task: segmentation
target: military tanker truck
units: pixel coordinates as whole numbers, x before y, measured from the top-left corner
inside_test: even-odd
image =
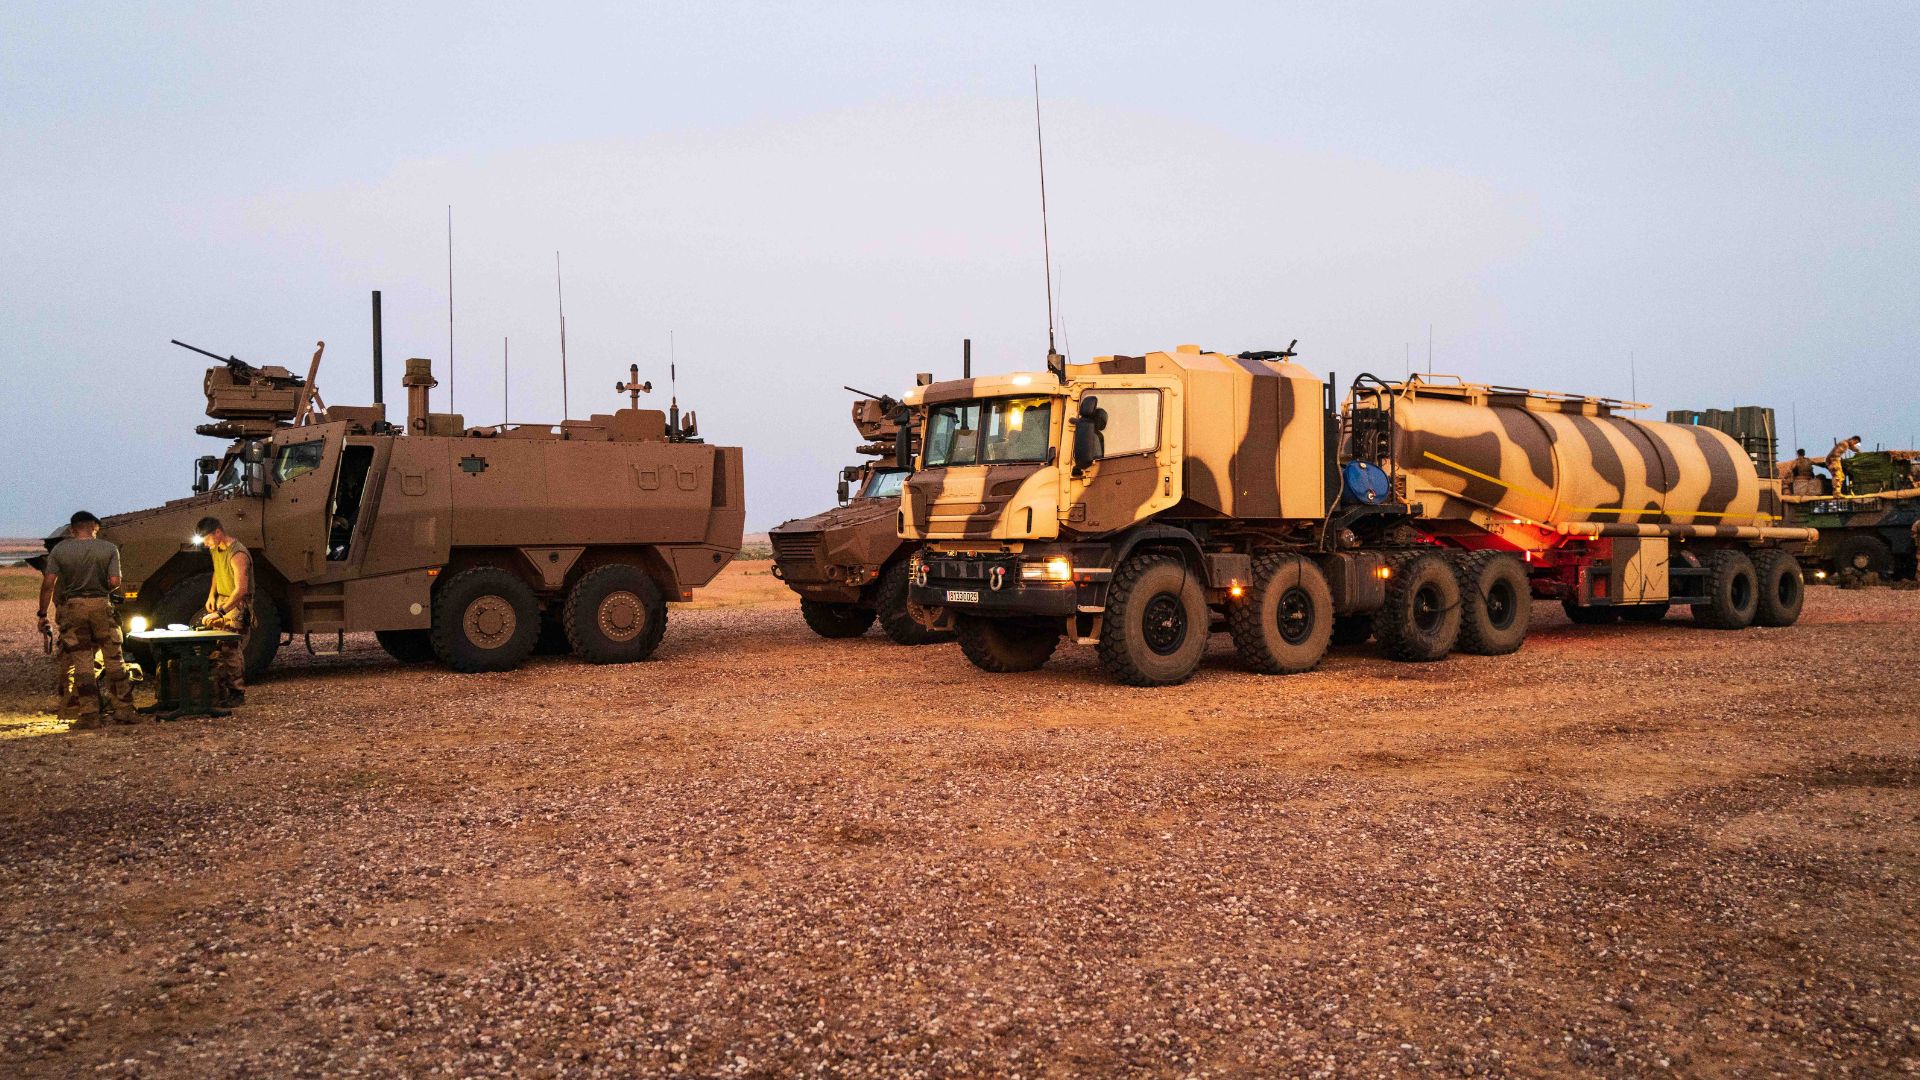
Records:
[[[638,408],[638,379],[618,386],[630,407],[560,423],[469,426],[459,414],[430,412],[429,393],[437,384],[428,358],[406,361],[407,416],[390,423],[381,404],[325,407],[316,393],[319,351],[307,377],[226,357],[206,374],[208,435],[233,440],[223,455],[202,457],[191,497],[104,519],[102,536],[122,547],[121,621],[133,627],[193,622],[209,591],[210,559],[193,538],[196,520],[213,515],[256,555],[255,628],[246,662],[251,673],[264,671],[282,644],[297,640],[317,654],[337,650],[349,632],[372,631],[387,652],[406,663],[435,659],[460,672],[507,670],[523,662],[544,637],[595,663],[638,661],[652,654],[666,627],[668,600],[686,600],[725,566],[741,547],[744,519],[741,450],[702,442],[694,415]]]
[[[1577,622],[1655,622],[1681,603],[1705,626],[1787,625],[1798,619],[1805,588],[1791,548],[1813,538],[1810,530],[1779,526],[1778,482],[1761,477],[1739,446],[1719,431],[1627,419],[1628,402],[1434,379],[1357,379],[1340,407],[1331,385],[1293,362],[1293,349],[1225,354],[1188,347],[1072,365],[1050,356],[1048,370],[930,384],[907,395],[923,431],[916,473],[904,484],[901,533],[920,543],[910,595],[930,627],[953,628],[968,659],[986,671],[1027,671],[1045,664],[1063,637],[1096,647],[1101,665],[1117,681],[1146,686],[1180,683],[1194,672],[1213,632],[1225,630],[1248,668],[1274,674],[1312,669],[1334,639],[1375,639],[1389,658],[1434,661],[1453,651],[1495,655],[1519,649],[1528,631],[1532,599],[1558,600]]]
[[[801,597],[801,614],[807,625],[823,638],[860,637],[878,620],[886,636],[899,644],[916,645],[951,639],[950,635],[927,629],[907,610],[908,562],[917,546],[900,538],[897,524],[900,488],[910,469],[897,466],[900,404],[889,396],[862,394],[852,405],[852,420],[863,441],[856,451],[869,460],[841,470],[837,506],[819,514],[782,523],[768,532],[775,559],[774,573]]]

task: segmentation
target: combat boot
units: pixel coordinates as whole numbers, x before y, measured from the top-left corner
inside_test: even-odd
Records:
[[[107,721],[97,714],[87,714],[81,716],[67,727],[69,731],[83,731],[103,729],[109,726]]]

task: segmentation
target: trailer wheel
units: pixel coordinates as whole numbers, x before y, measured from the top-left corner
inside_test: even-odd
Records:
[[[908,560],[901,559],[885,569],[877,585],[875,597],[879,622],[886,636],[897,644],[913,646],[949,641],[954,637],[951,633],[931,630],[914,619],[909,609],[909,591],[910,578]]]
[[[500,567],[480,566],[461,571],[442,583],[434,595],[431,638],[435,655],[451,670],[466,673],[513,670],[530,656],[538,635],[539,607],[532,590],[516,575]]]
[[[1649,603],[1627,605],[1614,609],[1617,617],[1622,622],[1638,624],[1657,624],[1665,620],[1671,608],[1670,602],[1661,601]]]
[[[628,663],[644,660],[655,651],[664,633],[669,613],[658,586],[642,568],[628,564],[608,564],[587,572],[569,592],[562,619],[575,655],[595,664]]]
[[[375,632],[376,641],[390,657],[402,664],[416,664],[428,662],[435,658],[431,631],[426,629],[407,629],[403,630],[384,630]]]
[[[1363,644],[1372,638],[1373,632],[1374,617],[1370,615],[1345,615],[1334,617],[1331,638],[1331,645],[1343,646]]]
[[[1805,600],[1805,584],[1803,572],[1796,558],[1778,548],[1760,551],[1754,558],[1757,584],[1757,607],[1753,623],[1760,626],[1781,627],[1793,625],[1801,615]]]
[[[1313,669],[1325,654],[1332,636],[1334,625],[1331,589],[1317,564],[1297,555],[1269,554],[1254,563],[1252,588],[1242,601],[1229,607],[1227,622],[1230,635],[1244,664],[1262,674],[1293,674]]]
[[[1569,620],[1578,625],[1609,625],[1619,621],[1622,617],[1624,608],[1618,606],[1606,605],[1593,606],[1581,605],[1571,599],[1562,600],[1563,609]]]
[[[1396,660],[1426,663],[1444,658],[1454,647],[1459,636],[1461,616],[1460,589],[1451,565],[1442,555],[1427,553],[1403,559],[1393,566],[1382,608],[1375,614],[1375,635],[1383,655]]]
[[[1022,620],[960,615],[955,620],[957,638],[963,653],[976,667],[989,672],[1006,673],[1037,670],[1045,664],[1057,647],[1062,632],[1054,624]]]
[[[1466,555],[1454,564],[1461,595],[1461,621],[1457,649],[1462,652],[1479,655],[1503,655],[1518,651],[1527,636],[1530,621],[1531,589],[1528,573],[1520,561],[1511,555],[1493,551],[1478,551]]]
[[[1694,620],[1700,626],[1716,629],[1741,629],[1753,624],[1758,604],[1759,590],[1754,564],[1745,553],[1730,548],[1711,553],[1706,563],[1709,570],[1708,603],[1690,605]]]
[[[1851,571],[1863,575],[1869,573],[1876,574],[1883,581],[1892,579],[1893,557],[1890,547],[1879,537],[1866,533],[1842,537],[1834,547],[1833,565],[1836,573]]]
[[[1183,683],[1197,668],[1207,646],[1212,620],[1200,582],[1181,559],[1164,554],[1145,554],[1131,557],[1116,570],[1110,585],[1100,641],[1097,650],[1102,667],[1115,680],[1133,686],[1162,686]]]
[[[861,636],[872,626],[876,616],[874,609],[856,604],[801,600],[801,613],[806,624],[819,636],[830,639],[841,639]]]

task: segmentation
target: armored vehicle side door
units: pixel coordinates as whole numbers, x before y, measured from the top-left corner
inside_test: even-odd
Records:
[[[264,512],[264,545],[268,562],[290,582],[305,582],[323,575],[326,571],[330,521],[330,506],[339,467],[344,423],[285,429],[275,435],[266,467],[269,489]]]
[[[1061,440],[1068,449],[1066,491],[1062,506],[1062,526],[1080,533],[1103,533],[1125,528],[1174,505],[1181,498],[1182,486],[1179,466],[1183,411],[1177,380],[1141,376],[1085,389],[1071,401],[1069,416],[1080,418],[1085,400],[1096,399],[1098,414],[1105,422],[1096,441],[1096,460],[1077,473],[1072,469],[1070,433]]]

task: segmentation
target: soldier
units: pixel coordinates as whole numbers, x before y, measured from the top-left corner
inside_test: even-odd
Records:
[[[1780,479],[1792,484],[1815,478],[1814,463],[1804,448],[1796,449],[1796,457],[1780,466]],[[1790,491],[1797,493],[1799,489],[1790,487]]]
[[[115,721],[135,724],[141,719],[134,709],[131,684],[122,656],[122,634],[113,613],[110,596],[121,583],[120,553],[116,545],[98,538],[99,518],[83,510],[70,517],[69,537],[55,546],[48,557],[40,591],[38,620],[43,632],[48,628],[49,601],[56,605],[60,635],[62,708],[75,705],[80,715],[71,728],[81,730],[106,726],[93,664],[96,650],[102,658],[109,706]],[[71,696],[64,696],[69,665],[73,688]]]
[[[234,631],[239,637],[221,642],[215,653],[215,704],[223,706],[243,705],[245,701],[245,654],[252,627],[254,580],[250,553],[244,544],[227,534],[218,518],[206,517],[197,522],[195,533],[211,554],[213,566],[212,583],[200,623],[202,627]]]
[[[1836,443],[1825,459],[1825,464],[1832,477],[1832,493],[1837,496],[1845,493],[1845,482],[1843,461],[1847,455],[1857,450],[1862,441],[1861,437],[1856,435]]]

